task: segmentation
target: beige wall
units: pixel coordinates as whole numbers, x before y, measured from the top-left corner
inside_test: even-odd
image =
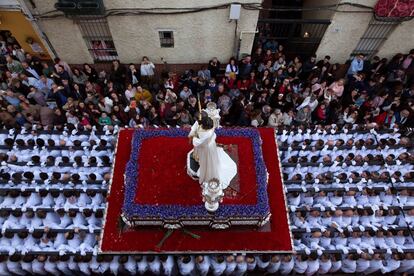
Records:
[[[372,13],[352,13],[336,12],[332,18],[332,21],[325,34],[316,53],[319,58],[325,55],[329,55],[332,57],[331,61],[341,63],[346,61],[356,46],[360,38],[365,31],[373,15]],[[376,4],[377,0],[355,0],[351,1],[345,0],[341,0],[341,2],[350,2],[364,4],[372,7]],[[355,10],[361,11],[361,9],[348,6],[343,6],[338,9],[350,11]]]
[[[107,17],[116,48],[122,62],[138,62],[143,55],[148,55],[155,63],[161,63],[161,57],[169,63],[204,63],[213,56],[217,56],[224,62],[234,54],[234,31],[235,23],[228,20],[229,8],[178,15],[146,15]],[[347,60],[365,31],[372,16],[372,13],[349,13],[337,12],[333,14],[329,12],[316,12],[317,18],[331,18],[332,22],[325,34],[317,51],[318,56],[330,55],[333,62],[343,62]],[[70,19],[62,17],[51,19],[45,19],[39,20],[39,25],[48,37],[60,57],[70,63],[93,62],[92,58],[82,37],[78,26]],[[230,0],[211,0],[203,2],[191,0],[159,0],[155,1],[145,0],[104,0],[106,9],[120,8],[189,7],[210,6],[230,3]],[[378,54],[379,56],[389,57],[398,52],[406,53],[410,49],[414,47],[414,19],[400,24],[380,48]],[[251,50],[259,12],[242,9],[239,22],[237,37],[244,31],[240,45],[240,54],[249,53]],[[33,0],[36,6],[34,10],[28,0],[19,0],[24,1],[34,15],[43,13],[53,10],[56,0]],[[336,3],[340,1],[357,3],[374,6],[377,0],[304,0],[304,7],[327,5]],[[161,48],[159,43],[158,30],[167,29],[174,30],[175,48]],[[241,0],[242,3],[261,3],[262,0]],[[342,10],[361,10],[350,6],[341,6]],[[309,16],[304,12],[304,19]]]
[[[161,63],[161,58],[168,63],[205,63],[215,55],[225,63],[235,52],[235,21],[229,22],[229,8],[224,8],[192,13],[172,15],[143,15],[111,16],[107,17],[112,36],[121,62],[126,63],[137,62],[145,55],[157,63]],[[76,63],[91,62],[92,60],[78,27],[72,20],[64,17],[38,20],[40,25],[49,38],[52,44],[60,57],[69,63]],[[159,0],[155,1],[143,0],[104,0],[104,5],[107,10],[118,8],[151,8],[174,7],[179,8],[204,7],[231,3],[231,0],[211,0],[203,2],[188,0]],[[237,43],[241,32],[254,32],[256,28],[259,11],[242,9],[240,19],[238,23]],[[54,9],[55,0],[34,0],[37,9],[32,8],[28,0],[20,0],[25,2],[34,14],[40,14]],[[158,30],[172,30],[174,35],[175,48],[161,48]],[[240,53],[250,53],[254,38],[254,34],[244,33],[240,45]],[[261,3],[261,0],[242,0],[241,3]]]
[[[397,53],[401,53],[405,54],[411,51],[409,50],[414,48],[414,19],[409,21],[405,21],[399,24],[383,44],[378,51],[377,55],[381,57],[391,58],[393,56]]]
[[[240,0],[236,1],[224,0],[210,0],[206,1],[188,0],[104,0],[104,6],[106,10],[112,9],[125,8],[171,8],[171,7],[178,8],[208,7],[216,5],[227,4],[234,2],[245,3],[261,3],[263,0]],[[25,1],[27,5],[31,10],[39,13],[43,13],[48,12],[54,9],[54,4],[59,0],[32,0],[36,7],[34,10],[30,4],[29,0],[16,0],[19,1]]]
[[[109,16],[108,21],[121,62],[137,62],[144,54],[157,63],[162,63],[161,58],[168,63],[204,63],[216,55],[222,62],[226,62],[236,51],[235,38],[238,44],[241,32],[255,32],[259,13],[260,12],[242,9],[238,26],[237,37],[235,37],[235,21],[229,21],[229,8],[217,9],[194,13],[169,15]],[[190,0],[160,0],[156,1],[140,0],[104,0],[106,10],[117,8],[160,8],[167,7],[182,8],[203,7],[227,4],[233,2],[228,0],[211,0],[202,2]],[[159,30],[172,30],[174,35],[174,48],[160,48]],[[250,53],[253,44],[254,34],[248,33],[243,33],[240,45],[240,53]],[[261,3],[261,0],[243,0],[239,3]]]
[[[77,64],[90,63],[94,62],[88,51],[87,46],[80,32],[78,25],[71,19],[62,16],[51,19],[41,19],[37,21],[38,25],[48,38],[57,54],[61,59],[69,63]],[[39,15],[54,10],[54,5],[58,0],[32,0],[36,7],[35,9],[28,0],[18,0],[26,5],[26,6],[34,16]]]
[[[148,56],[155,62],[161,62],[162,57],[167,63],[202,63],[215,56],[223,61],[228,59],[234,54],[235,48],[234,44],[235,34],[235,22],[228,20],[229,12],[228,8],[221,10],[217,10],[205,11],[201,13],[194,13],[178,15],[150,15],[128,16],[112,16],[108,17],[108,22],[121,62],[136,62],[144,55]],[[249,11],[243,10],[238,25],[238,37],[241,31],[254,31],[256,27],[258,15],[258,11]],[[161,48],[158,33],[159,30],[172,30],[174,35],[174,48]],[[251,51],[254,36],[247,34],[243,34],[240,52],[243,53]]]
[[[21,2],[23,1],[31,11],[34,14],[40,14],[54,10],[55,10],[54,5],[57,1],[58,0],[32,0],[32,1],[35,5],[36,8],[33,8],[33,6],[30,2],[29,0],[17,0]]]
[[[106,9],[121,8],[166,8],[164,7],[172,8],[170,7],[179,8],[207,7],[210,6],[224,4],[228,4],[233,2],[246,3],[261,3],[262,0],[240,0],[236,1],[222,0],[210,0],[206,1],[190,0],[104,0],[104,5]]]
[[[93,62],[92,58],[88,51],[86,44],[83,39],[79,29],[78,25],[71,20],[64,18],[58,18],[54,19],[49,19],[40,21],[39,24],[41,28],[46,34],[57,53],[60,58],[68,63],[78,64],[89,63]]]
[[[302,18],[307,19],[331,19],[334,14],[334,11],[326,9],[322,9],[320,10],[304,11],[302,14]],[[316,7],[325,6],[335,5],[339,3],[341,1],[337,0],[304,0],[303,3],[303,8],[307,9],[308,8],[312,8]]]

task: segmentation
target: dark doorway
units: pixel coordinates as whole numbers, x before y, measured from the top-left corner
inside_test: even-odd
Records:
[[[303,5],[303,0],[265,0],[263,3],[265,10],[260,13],[260,17],[258,21],[258,32],[256,36],[255,43],[256,48],[264,44],[270,40],[276,40],[278,45],[283,45],[285,54],[287,58],[292,58],[297,55],[305,59],[315,53],[324,35],[326,30],[330,23],[330,19],[324,19],[312,18],[308,12],[305,17],[302,11]]]

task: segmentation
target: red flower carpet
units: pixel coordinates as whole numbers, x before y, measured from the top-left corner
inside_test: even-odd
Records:
[[[188,176],[186,170],[186,160],[187,154],[192,148],[187,138],[178,138],[157,137],[144,140],[141,147],[140,162],[139,187],[136,195],[135,202],[141,204],[153,204],[166,205],[170,204],[191,205],[199,204],[202,201],[199,184]],[[253,158],[253,152],[250,139],[241,137],[218,137],[217,142],[225,145],[229,144],[236,145],[244,150],[238,161],[238,169],[240,185],[240,190],[235,198],[225,198],[223,204],[250,204],[254,205],[256,201],[255,193],[256,189],[255,181],[256,177],[255,169],[251,162]]]
[[[124,177],[125,167],[130,157],[131,145],[133,130],[121,130],[119,135],[112,182],[109,195],[105,223],[100,246],[101,253],[159,253],[232,252],[283,252],[292,251],[291,237],[288,224],[286,206],[281,179],[279,163],[273,129],[262,128],[260,132],[263,141],[262,148],[264,158],[269,174],[268,192],[272,215],[270,224],[260,229],[233,227],[227,230],[185,229],[199,237],[198,239],[179,230],[175,231],[157,247],[165,236],[167,230],[158,228],[124,229],[120,221],[120,215],[124,197]],[[139,177],[139,185],[135,199],[135,203],[146,204],[165,205],[169,204],[192,205],[201,203],[200,188],[198,182],[191,179],[186,172],[186,155],[191,148],[187,139],[179,138],[156,137],[151,139],[144,140],[141,146],[139,161],[140,170]],[[223,204],[256,204],[255,183],[256,176],[253,161],[253,152],[250,140],[242,137],[218,137],[218,143],[237,146],[238,154],[238,182],[240,189],[231,197],[225,197]]]

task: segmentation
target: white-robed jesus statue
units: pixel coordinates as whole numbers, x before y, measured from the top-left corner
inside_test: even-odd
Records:
[[[218,182],[222,190],[226,189],[237,172],[237,165],[224,150],[224,149],[216,144],[215,123],[204,111],[201,120],[196,122],[192,127],[189,136],[194,147],[193,158],[200,164],[197,173],[198,180],[200,184],[207,183],[214,181]]]

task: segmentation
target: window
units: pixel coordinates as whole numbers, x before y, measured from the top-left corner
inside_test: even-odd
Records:
[[[78,24],[80,28],[82,35],[87,45],[89,51],[95,61],[110,61],[118,59],[118,56],[106,18],[97,16],[89,16],[85,17],[81,17],[77,19]]]
[[[373,17],[370,22],[365,32],[360,39],[356,47],[351,55],[354,56],[360,53],[365,54],[367,57],[369,59],[376,54],[379,48],[382,44],[389,36],[395,28],[400,22],[386,22],[377,20]]]
[[[174,46],[174,42],[173,31],[159,31],[160,42],[160,46],[163,48],[173,48]]]

